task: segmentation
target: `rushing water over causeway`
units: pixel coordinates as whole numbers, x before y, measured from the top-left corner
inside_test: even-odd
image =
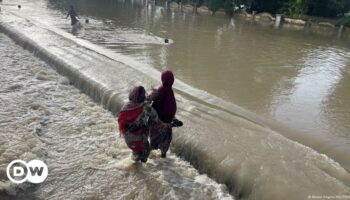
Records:
[[[69,24],[64,18],[67,8],[71,4],[75,6],[81,16],[81,22],[88,18],[90,23],[85,25],[84,29],[75,33],[79,38],[83,38],[122,54],[127,55],[144,64],[159,69],[166,67],[172,68],[178,78],[191,85],[206,91],[263,116],[285,124],[295,131],[312,138],[324,141],[319,144],[306,144],[342,161],[346,168],[350,169],[350,161],[336,154],[337,151],[345,151],[350,154],[350,93],[348,92],[350,83],[349,71],[350,65],[349,41],[331,37],[321,36],[300,30],[286,29],[278,29],[268,26],[263,26],[228,18],[207,16],[173,12],[163,6],[158,6],[151,3],[136,1],[58,1],[31,1],[28,8],[20,12],[30,12],[30,17],[71,32]],[[169,38],[172,44],[164,46],[164,38]],[[291,133],[289,137],[306,141]],[[39,10],[34,13],[30,8],[34,7]]]
[[[326,195],[349,194],[350,176],[344,169],[350,170],[349,149],[350,118],[349,91],[349,63],[350,59],[348,42],[340,39],[320,36],[298,30],[280,29],[258,25],[233,19],[173,12],[161,6],[135,1],[53,1],[37,0],[35,1],[18,1],[23,5],[21,10],[11,7],[5,8],[17,16],[5,15],[2,19],[42,46],[67,64],[83,71],[91,81],[102,81],[108,87],[116,90],[115,96],[121,99],[126,97],[127,89],[130,85],[141,83],[149,88],[159,83],[148,78],[160,79],[154,68],[170,67],[181,81],[177,81],[175,86],[179,103],[179,117],[185,121],[185,127],[175,132],[174,150],[189,160],[201,170],[225,183],[243,199],[304,199],[309,195],[328,194]],[[64,19],[69,4],[74,4],[83,22],[86,17],[91,22],[84,25],[84,29],[72,32],[68,21]],[[122,62],[130,67],[126,68],[108,59]],[[170,38],[170,44],[164,44],[164,38]],[[200,91],[190,86],[203,89]],[[288,139],[284,136],[291,138],[297,142]],[[92,94],[94,88],[89,88]]]
[[[147,164],[133,164],[130,158],[130,151],[126,146],[122,138],[117,138],[117,128],[113,115],[97,105],[89,98],[71,85],[68,79],[59,75],[47,65],[16,45],[7,37],[0,33],[0,60],[6,65],[1,65],[0,94],[1,103],[0,114],[0,199],[21,199],[25,200],[50,199],[152,199],[232,199],[225,186],[216,183],[205,175],[201,175],[191,166],[171,153],[166,160],[160,158],[159,153],[152,153],[151,158]],[[49,166],[49,177],[44,183],[37,186],[27,184],[15,185],[6,180],[6,165],[14,159],[20,159],[28,161],[35,158],[43,159]]]

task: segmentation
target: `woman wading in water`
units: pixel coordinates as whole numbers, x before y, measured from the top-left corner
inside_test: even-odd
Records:
[[[132,159],[135,161],[147,162],[148,157],[150,153],[150,147],[148,139],[150,128],[155,126],[155,124],[160,127],[166,129],[171,125],[163,123],[159,120],[156,112],[149,103],[145,102],[146,98],[146,93],[144,87],[138,86],[131,91],[129,95],[129,102],[123,106],[118,116],[119,131],[121,136],[124,137],[125,141],[127,145],[132,151]]]
[[[70,6],[70,10],[69,10],[66,18],[70,17],[71,20],[71,24],[73,28],[79,28],[81,26],[79,20],[78,21],[78,16],[73,6]]]
[[[161,77],[162,84],[156,89],[152,93],[148,98],[153,101],[152,106],[156,111],[160,120],[164,123],[171,125],[169,126],[163,126],[159,123],[152,126],[150,130],[150,141],[151,149],[160,149],[162,158],[165,158],[171,142],[172,140],[172,127],[178,127],[183,125],[183,123],[175,118],[175,116],[177,109],[175,96],[173,91],[172,86],[174,82],[174,76],[171,70],[166,70],[162,72]]]

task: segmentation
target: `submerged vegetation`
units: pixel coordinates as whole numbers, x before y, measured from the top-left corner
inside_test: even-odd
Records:
[[[344,25],[346,27],[350,27],[350,17],[344,17],[340,19],[337,23],[337,25]]]

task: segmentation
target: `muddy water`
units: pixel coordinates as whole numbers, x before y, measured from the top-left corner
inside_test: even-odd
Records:
[[[85,30],[77,34],[81,37],[106,46],[118,52],[129,55],[141,61],[157,68],[169,67],[174,70],[179,78],[188,83],[262,115],[268,116],[296,128],[321,137],[330,135],[349,141],[350,135],[350,108],[349,101],[350,97],[347,91],[350,81],[349,74],[350,66],[349,41],[330,37],[325,37],[306,32],[287,29],[276,30],[271,27],[267,27],[241,22],[237,19],[217,18],[172,12],[161,5],[157,6],[150,2],[148,6],[137,1],[120,2],[116,1],[78,1],[63,3],[52,0],[46,4],[51,9],[63,12],[69,3],[75,5],[82,15],[82,19],[91,18],[98,20],[98,29],[92,20],[93,25],[87,25]],[[159,38],[171,38],[176,43],[166,46],[156,45]]]
[[[33,57],[33,55],[15,44],[7,37],[0,33],[0,59],[2,63],[0,67],[1,74],[0,83],[0,193],[0,199],[144,199],[233,199],[227,191],[226,187],[213,181],[205,175],[201,175],[191,166],[171,153],[168,159],[161,159],[159,153],[152,153],[150,161],[146,164],[133,164],[130,158],[130,152],[122,139],[117,137],[118,132],[113,115],[94,103],[91,99],[69,84],[69,80],[59,75],[43,62]],[[48,164],[49,175],[46,181],[38,186],[28,184],[12,185],[6,177],[6,165],[14,159],[20,159],[28,161],[37,158],[43,160]]]
[[[95,55],[101,45],[115,52],[128,56],[128,63],[140,62],[142,66],[160,68],[168,66],[174,69],[178,78],[204,91],[198,92],[183,84],[176,85],[178,94],[193,90],[189,99],[179,98],[179,116],[186,121],[186,126],[174,135],[181,135],[176,143],[179,154],[184,154],[202,170],[226,183],[244,199],[305,199],[309,195],[325,194],[330,195],[349,194],[350,175],[343,168],[350,169],[348,130],[349,108],[347,103],[348,49],[346,41],[314,35],[304,32],[284,29],[280,30],[224,18],[216,18],[172,12],[151,3],[147,7],[136,1],[125,2],[109,1],[19,1],[22,5],[21,11],[14,7],[7,8],[24,18],[19,24],[5,16],[3,18],[44,46],[68,61],[78,66],[82,59],[79,55],[82,50],[73,43],[54,44],[63,40],[56,35],[47,42],[48,38],[29,23],[33,22],[43,28],[59,33],[51,27],[57,27],[96,44],[95,53],[88,52],[92,63],[102,69],[89,75],[100,75],[119,92],[124,91],[116,80],[117,71],[108,66],[99,65],[100,57]],[[276,132],[264,128],[267,124],[254,122],[250,115],[241,114],[232,104],[239,105],[258,114],[253,116],[263,116],[291,126],[291,135],[298,134],[298,143],[285,138],[285,128]],[[68,21],[64,19],[67,5],[71,3],[76,6],[82,20],[89,17],[90,21],[81,31],[72,31]],[[205,90],[232,103],[216,102],[221,109],[203,106],[203,102],[214,103],[207,98],[216,99],[204,92]],[[140,80],[148,86],[152,82],[138,72],[134,81]],[[169,37],[172,44],[166,46],[163,42],[164,37]],[[145,73],[152,76],[152,70],[145,69]],[[28,24],[22,22],[28,19]],[[123,80],[127,77],[117,77]],[[226,110],[223,106],[231,107]]]
[[[168,67],[174,70],[178,78],[191,85],[204,90],[265,117],[275,120],[313,138],[325,141],[318,150],[337,159],[336,151],[346,151],[350,153],[349,145],[350,141],[350,93],[348,92],[350,83],[350,46],[348,41],[333,37],[327,37],[310,33],[302,30],[280,29],[222,17],[201,16],[171,11],[164,5],[157,5],[153,2],[139,1],[71,1],[40,0],[36,1],[17,1],[28,5],[20,11],[44,23],[56,26],[71,33],[69,21],[65,20],[66,9],[70,4],[74,5],[81,16],[81,22],[88,18],[90,23],[85,25],[85,29],[72,33],[79,37],[104,46],[116,52],[127,55],[140,62],[159,69]],[[170,38],[171,45],[162,45],[164,38]],[[318,145],[306,144],[314,148]],[[303,144],[303,138],[298,140]]]

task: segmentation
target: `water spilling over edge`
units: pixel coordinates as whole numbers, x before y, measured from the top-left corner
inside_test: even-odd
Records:
[[[309,180],[336,176],[336,182],[345,184],[345,189],[341,190],[347,192],[349,183],[349,174],[332,160],[306,147],[291,141],[257,123],[248,116],[247,112],[238,108],[228,112],[226,108],[236,108],[234,105],[225,102],[204,92],[196,90],[183,83],[179,82],[175,87],[181,92],[188,93],[179,97],[180,105],[180,116],[187,120],[188,125],[183,132],[178,131],[175,140],[175,149],[179,154],[183,155],[199,168],[227,184],[242,197],[248,198],[273,199],[287,195],[291,200],[295,197],[303,197],[312,191],[331,193],[338,190],[341,184],[336,186],[327,185],[334,181],[320,183],[317,188]],[[123,75],[132,75],[138,78],[136,82],[128,82],[128,80],[115,80],[108,82],[112,76],[106,76],[93,67],[82,66],[78,66],[78,62],[70,60],[64,60],[64,52],[58,51],[57,47],[51,47],[28,38],[21,34],[30,35],[27,31],[33,27],[22,27],[23,33],[19,33],[9,26],[3,23],[2,27],[12,38],[35,51],[38,56],[54,64],[57,69],[72,79],[76,85],[95,99],[101,102],[111,110],[117,111],[127,92],[125,88],[138,83],[148,86],[154,84],[159,74],[156,70],[145,67],[125,57],[116,55],[86,41],[71,38],[69,42],[77,43],[88,50],[91,56],[91,51],[113,59],[109,63],[121,62],[129,66],[122,65],[117,69],[102,69],[111,72],[124,70]],[[49,30],[66,38],[70,38],[68,34],[50,27]],[[303,173],[315,176],[295,178],[300,175],[299,166],[303,169]],[[281,178],[272,178],[274,170],[279,171]],[[292,183],[299,183],[300,179],[302,187]],[[108,79],[99,81],[100,76]],[[190,100],[190,99],[199,99],[204,102]],[[272,192],[277,187],[280,192]],[[213,107],[213,102],[220,105]],[[216,108],[225,107],[224,111]],[[188,94],[196,94],[195,98]],[[281,160],[281,163],[276,163],[276,160]],[[132,71],[126,67],[133,67]],[[147,75],[140,75],[139,71]],[[118,86],[119,91],[113,89]],[[325,192],[324,188],[331,188]],[[139,74],[135,74],[136,68]],[[193,115],[198,116],[193,119]],[[288,154],[293,151],[293,155]],[[295,159],[291,161],[291,157]]]

